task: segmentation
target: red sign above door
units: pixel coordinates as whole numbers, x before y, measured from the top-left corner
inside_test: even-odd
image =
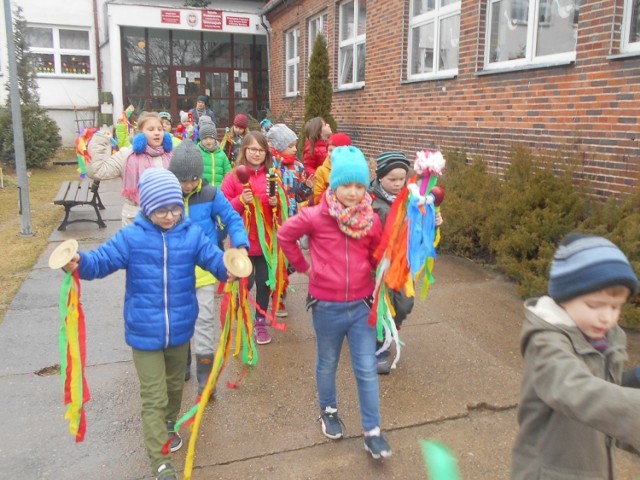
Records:
[[[222,17],[222,11],[216,10],[202,10],[202,29],[217,30],[223,30]]]
[[[180,15],[180,11],[170,10],[161,10],[161,23],[172,24],[180,24],[181,22]]]

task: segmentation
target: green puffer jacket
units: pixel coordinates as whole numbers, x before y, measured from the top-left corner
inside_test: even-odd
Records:
[[[198,146],[202,154],[204,166],[203,178],[207,180],[209,184],[219,187],[222,183],[222,180],[231,169],[231,166],[229,160],[223,151],[223,150],[218,147],[214,152],[209,152],[203,145],[199,143]]]

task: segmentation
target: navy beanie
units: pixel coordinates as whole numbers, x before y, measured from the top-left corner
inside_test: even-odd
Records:
[[[567,235],[555,253],[551,266],[548,290],[549,294],[558,304],[577,297],[615,286],[626,286],[631,292],[631,296],[635,296],[638,292],[638,280],[628,260],[624,254],[614,243],[602,237],[574,233]]]
[[[369,169],[368,164],[362,152],[357,148],[353,146],[345,146],[341,147],[337,147],[332,151],[331,158],[331,162],[332,166],[330,176],[330,188],[335,191],[340,186],[352,182],[368,186],[369,182]]]
[[[138,182],[140,207],[145,215],[150,218],[154,211],[174,205],[179,205],[184,208],[183,196],[180,184],[176,176],[168,170],[160,168],[149,168],[143,172]]]

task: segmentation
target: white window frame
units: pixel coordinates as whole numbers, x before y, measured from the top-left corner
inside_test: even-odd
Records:
[[[340,3],[339,8],[339,17],[338,66],[338,88],[342,89],[359,88],[365,86],[365,81],[356,81],[356,78],[360,59],[358,57],[358,47],[365,44],[365,59],[366,57],[366,22],[365,25],[365,34],[358,34],[358,20],[359,5],[362,0],[348,0]],[[353,31],[353,37],[342,40],[343,25],[344,19],[342,15],[343,10],[342,6],[350,1],[353,1],[354,10],[353,15],[354,20]],[[353,78],[352,82],[342,82],[343,70],[344,69],[342,56],[343,48],[352,47],[353,69],[352,74]]]
[[[27,26],[33,28],[48,29],[52,31],[52,37],[53,47],[49,48],[39,47],[29,47],[30,53],[37,53],[53,55],[54,63],[54,72],[37,72],[37,76],[51,76],[78,77],[82,78],[93,77],[95,68],[92,53],[92,39],[91,30],[87,28],[83,28],[67,26],[55,26],[40,24],[27,24]],[[68,49],[60,47],[60,30],[69,31],[81,31],[87,34],[89,48],[87,50],[81,49]],[[89,61],[89,73],[70,73],[62,71],[62,62],[61,57],[64,55],[75,55],[87,57]]]
[[[298,78],[300,58],[299,55],[299,30],[297,27],[289,30],[285,33],[285,58],[286,62],[285,69],[285,95],[288,97],[298,96],[299,92]],[[293,71],[293,82],[290,82],[289,71]],[[293,55],[289,58],[290,46],[293,45]]]
[[[328,14],[324,12],[311,18],[308,22],[308,57],[307,61],[309,61],[311,57],[314,44],[317,37],[319,33],[322,33],[326,41],[328,41],[327,34],[327,28]],[[316,33],[312,32],[312,27],[315,23],[315,32]]]
[[[575,61],[576,55],[575,47],[573,51],[537,56],[535,55],[537,44],[537,36],[538,26],[548,24],[549,21],[541,23],[538,17],[539,6],[543,4],[545,8],[545,16],[551,4],[550,0],[531,0],[529,2],[528,16],[527,20],[510,20],[514,28],[527,28],[526,33],[526,41],[525,54],[523,58],[508,60],[497,62],[491,62],[491,21],[493,10],[500,0],[488,0],[487,17],[487,26],[484,59],[485,57],[484,70],[490,70],[523,67],[529,65],[538,65],[562,63],[568,63]],[[552,1],[560,6],[560,0],[551,0]],[[572,8],[571,14],[575,13],[575,8]],[[509,18],[506,10],[502,12]],[[576,0],[577,5],[580,0]]]
[[[407,67],[407,80],[420,80],[448,76],[455,76],[458,72],[458,68],[440,69],[440,26],[443,20],[457,16],[460,22],[461,0],[441,7],[441,0],[435,0],[436,8],[431,11],[416,15],[413,14],[414,2],[411,1],[410,13],[408,46]],[[413,49],[413,35],[417,28],[427,25],[433,23],[434,25],[434,46],[433,50],[434,62],[434,67],[432,71],[417,73],[412,73]],[[458,43],[457,47],[459,47],[459,29],[458,32]]]
[[[621,48],[622,53],[633,53],[635,52],[640,53],[640,41],[630,42],[629,39],[631,32],[631,24],[634,19],[632,16],[633,12],[634,0],[625,0],[624,8]],[[640,5],[638,8],[638,15],[640,15]]]

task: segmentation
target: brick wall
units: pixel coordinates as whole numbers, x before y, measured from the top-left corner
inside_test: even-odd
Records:
[[[410,156],[418,149],[435,146],[441,149],[459,148],[466,151],[470,159],[483,158],[493,172],[499,173],[504,169],[511,147],[518,142],[534,152],[557,157],[557,168],[573,161],[579,171],[575,178],[587,179],[593,192],[604,197],[634,191],[640,174],[640,56],[612,59],[606,57],[618,53],[623,4],[620,0],[587,0],[581,5],[575,64],[490,74],[483,74],[486,0],[462,0],[458,74],[457,78],[437,81],[405,82],[409,0],[369,0],[367,4],[367,33],[365,87],[358,90],[334,91],[332,111],[340,131],[348,132],[370,160],[385,149],[402,149]],[[328,12],[328,44],[334,89],[337,85],[337,43],[338,3],[334,0],[288,1],[268,14],[271,27],[271,109],[276,114],[286,114],[295,128],[300,130],[304,107],[303,97],[292,99],[284,96],[284,32],[295,26],[300,29],[300,50],[299,85],[302,97],[306,84],[308,51],[307,20],[320,12]]]

